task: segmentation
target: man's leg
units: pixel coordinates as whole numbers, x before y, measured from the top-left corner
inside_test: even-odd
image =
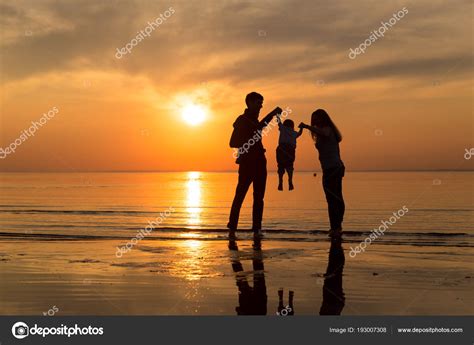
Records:
[[[267,175],[266,162],[266,158],[264,157],[256,162],[255,166],[253,182],[253,196],[254,200],[253,207],[253,224],[252,229],[256,232],[261,229],[262,225],[262,221],[264,205],[264,199],[266,184]]]
[[[267,315],[267,294],[265,278],[264,271],[264,266],[263,261],[261,257],[261,253],[258,254],[254,253],[253,262],[253,283],[254,301],[253,299],[254,307],[254,315]]]
[[[231,230],[236,230],[238,225],[239,216],[241,207],[244,200],[247,192],[252,181],[251,171],[252,165],[244,164],[239,165],[239,176],[235,194],[232,205],[229,220],[227,227]]]

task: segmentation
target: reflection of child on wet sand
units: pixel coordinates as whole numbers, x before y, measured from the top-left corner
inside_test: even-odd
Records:
[[[294,308],[293,303],[294,293],[291,289],[289,292],[289,304],[285,306],[284,307],[283,296],[284,292],[283,288],[278,289],[279,302],[277,314],[279,315],[286,316],[293,316],[294,314]]]

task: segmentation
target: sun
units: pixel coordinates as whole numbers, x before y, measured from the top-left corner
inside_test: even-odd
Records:
[[[195,104],[189,104],[182,109],[182,117],[184,121],[185,122],[189,125],[194,126],[196,126],[202,123],[206,118],[206,110],[203,106]]]

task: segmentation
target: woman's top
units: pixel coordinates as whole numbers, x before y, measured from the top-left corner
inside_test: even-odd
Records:
[[[331,127],[327,127],[320,131],[322,133],[317,133],[315,146],[319,153],[319,159],[323,170],[342,167],[344,165],[340,157],[340,153],[339,144],[336,134]]]

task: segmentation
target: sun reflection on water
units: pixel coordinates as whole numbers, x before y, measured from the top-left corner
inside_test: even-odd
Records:
[[[185,279],[189,284],[190,290],[198,289],[200,285],[199,281],[203,278],[208,278],[221,275],[221,273],[213,268],[212,263],[213,258],[210,249],[210,243],[206,240],[206,236],[198,231],[184,231],[179,234],[179,240],[173,257],[172,266],[170,270],[171,275]],[[202,183],[202,173],[198,172],[188,172],[186,175],[185,188],[185,216],[188,229],[198,229],[201,225],[202,221],[201,217],[203,188]]]
[[[176,256],[180,258],[174,263],[173,275],[179,276],[184,278],[189,281],[196,281],[202,278],[203,273],[203,267],[202,267],[204,259],[202,249],[203,243],[198,239],[186,239],[177,247],[178,251]],[[199,234],[182,234],[179,236],[186,238],[192,238],[194,237],[188,235],[197,235],[194,238],[199,238]]]
[[[201,220],[200,216],[201,212],[201,179],[200,181],[201,173],[199,172],[188,172],[187,176],[186,189],[186,211],[188,214],[188,224],[192,227],[197,227],[201,224]]]

